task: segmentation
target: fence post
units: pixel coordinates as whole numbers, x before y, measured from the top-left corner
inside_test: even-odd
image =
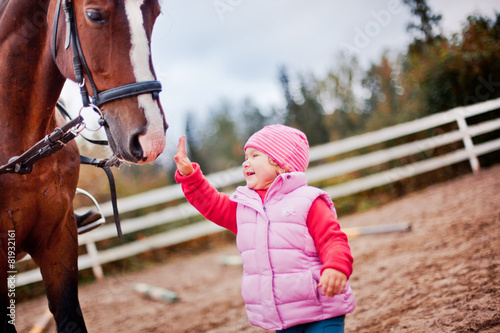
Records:
[[[480,164],[476,154],[474,152],[474,145],[470,135],[468,131],[468,126],[464,116],[464,112],[461,108],[460,111],[455,113],[457,123],[458,123],[459,130],[462,134],[462,138],[465,148],[469,155],[469,160],[472,170],[474,174],[478,173],[480,168]]]
[[[93,273],[96,278],[96,279],[101,280],[104,276],[103,272],[102,267],[99,262],[98,256],[98,252],[94,241],[89,240],[85,245],[86,245],[87,252],[91,260],[92,264],[92,269]]]

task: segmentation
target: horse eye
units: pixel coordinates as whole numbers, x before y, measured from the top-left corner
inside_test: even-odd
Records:
[[[91,22],[99,24],[104,23],[104,20],[102,14],[98,12],[93,10],[86,11],[86,13],[87,18],[91,21]]]

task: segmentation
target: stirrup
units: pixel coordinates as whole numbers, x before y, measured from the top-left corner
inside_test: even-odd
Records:
[[[77,215],[75,212],[75,216],[77,220],[77,224],[78,234],[82,234],[90,231],[98,227],[106,222],[104,215],[96,199],[89,193],[83,189],[77,188],[76,190],[76,194],[82,194],[90,198],[94,205],[96,209],[91,209],[83,215]]]

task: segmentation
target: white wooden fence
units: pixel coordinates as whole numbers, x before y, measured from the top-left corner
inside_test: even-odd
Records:
[[[447,166],[463,161],[468,160],[474,173],[478,172],[480,167],[477,156],[500,150],[500,137],[474,146],[473,137],[500,129],[500,98],[466,107],[461,107],[413,121],[386,128],[381,130],[314,147],[310,151],[310,161],[315,162],[337,155],[440,126],[457,121],[458,130],[448,132],[374,152],[335,162],[321,164],[308,168],[307,177],[311,184],[340,175],[374,166],[400,158],[426,151],[455,142],[462,141],[464,147],[447,154],[419,161],[337,185],[324,188],[333,199],[356,193]],[[86,234],[79,236],[79,244],[86,247],[87,253],[79,257],[79,270],[91,268],[98,279],[104,275],[100,265],[130,257],[144,252],[177,244],[203,236],[219,232],[223,229],[208,221],[202,221],[165,232],[158,233],[147,238],[126,243],[99,252],[95,244],[100,241],[116,237],[116,231],[113,224],[107,224]],[[164,225],[190,217],[198,215],[197,211],[187,202],[149,214],[122,221],[123,235]],[[180,185],[173,185],[118,200],[119,213],[124,213],[169,202],[183,197]],[[234,186],[244,181],[240,167],[208,175],[211,183],[218,188],[230,185]],[[41,281],[41,275],[38,269],[17,274],[17,285],[19,286]],[[471,126],[467,125],[466,118],[488,112],[496,112],[497,118]],[[102,209],[105,216],[112,216],[111,203],[102,204]]]

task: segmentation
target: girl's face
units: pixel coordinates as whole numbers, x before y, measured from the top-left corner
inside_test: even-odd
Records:
[[[279,166],[272,165],[269,160],[269,156],[259,150],[252,148],[247,148],[245,152],[245,160],[242,165],[244,175],[247,185],[250,189],[259,190],[268,189],[278,174],[280,169]]]

